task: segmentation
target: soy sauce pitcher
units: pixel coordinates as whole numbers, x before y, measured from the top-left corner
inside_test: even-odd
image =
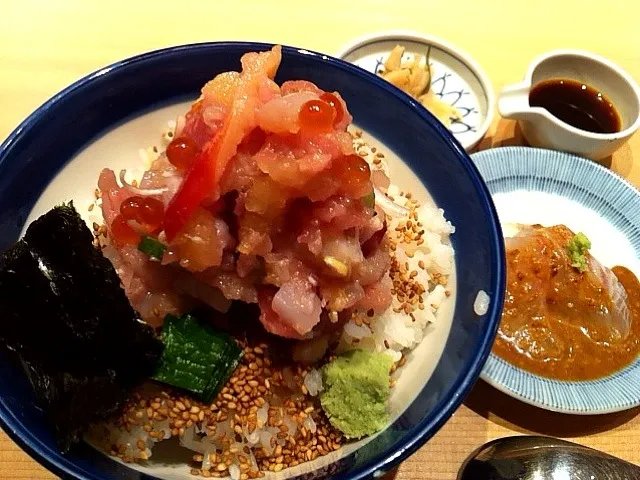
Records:
[[[531,63],[523,82],[506,87],[498,97],[498,112],[505,118],[518,120],[524,139],[532,146],[571,152],[595,160],[599,160],[611,154],[623,145],[640,126],[640,89],[631,76],[608,59],[587,52],[572,50],[558,50],[541,55]]]

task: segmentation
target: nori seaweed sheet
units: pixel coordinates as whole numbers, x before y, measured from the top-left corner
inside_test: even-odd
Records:
[[[56,207],[29,225],[25,236],[3,254],[0,263],[0,342],[17,354],[34,390],[39,406],[44,410],[55,429],[60,451],[66,452],[79,441],[89,424],[105,419],[118,411],[132,389],[154,373],[163,348],[153,329],[139,320],[139,316],[128,302],[118,276],[110,262],[93,243],[93,235],[71,204]]]

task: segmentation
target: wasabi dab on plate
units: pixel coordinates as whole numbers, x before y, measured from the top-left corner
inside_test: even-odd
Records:
[[[591,243],[587,236],[581,232],[578,232],[569,242],[567,248],[570,260],[571,260],[571,266],[582,272],[586,271],[588,267],[587,253],[591,247]]]

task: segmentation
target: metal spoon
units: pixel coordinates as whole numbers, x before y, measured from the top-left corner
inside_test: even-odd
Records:
[[[602,452],[570,442],[543,436],[515,436],[495,440],[485,444],[473,452],[462,465],[458,475],[458,480],[640,480],[640,468],[630,463]]]

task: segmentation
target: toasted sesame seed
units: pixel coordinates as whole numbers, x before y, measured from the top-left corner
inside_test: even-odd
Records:
[[[335,433],[322,412],[315,413],[314,400],[306,396],[309,392],[301,384],[300,389],[305,396],[293,399],[283,399],[281,406],[272,405],[268,412],[269,424],[278,428],[278,434],[272,438],[271,444],[273,451],[271,457],[260,447],[236,447],[236,443],[244,440],[246,432],[253,433],[263,425],[258,425],[257,412],[266,402],[264,394],[270,390],[272,385],[285,385],[281,367],[271,367],[267,345],[254,348],[245,348],[245,354],[239,367],[214,401],[205,405],[169,391],[153,398],[146,399],[136,393],[132,402],[122,415],[121,429],[135,422],[148,422],[141,426],[151,439],[159,441],[165,437],[166,424],[159,425],[161,420],[170,417],[170,437],[184,436],[186,429],[193,425],[206,428],[205,432],[221,445],[220,453],[211,455],[212,470],[192,469],[200,476],[223,477],[229,475],[228,467],[235,463],[247,478],[257,478],[264,475],[263,471],[291,467],[307,460],[304,452],[309,451],[312,459],[331,451],[333,447],[317,437],[322,434],[326,440],[330,433]],[[130,461],[148,458],[148,442],[142,438],[133,438],[137,449]],[[308,367],[294,366],[293,372],[295,380],[300,383],[309,371]],[[305,418],[313,414],[317,429],[313,434],[301,424]],[[216,424],[227,421],[233,433],[229,435],[217,434]],[[290,430],[285,423],[287,416],[299,425],[295,430]],[[109,445],[108,451],[122,458],[127,451],[120,449],[112,452]],[[253,468],[249,459],[250,454],[255,455],[259,469]],[[202,462],[202,455],[193,457],[194,462]],[[217,470],[222,463],[225,469]],[[365,315],[361,314],[361,318],[369,320]]]

